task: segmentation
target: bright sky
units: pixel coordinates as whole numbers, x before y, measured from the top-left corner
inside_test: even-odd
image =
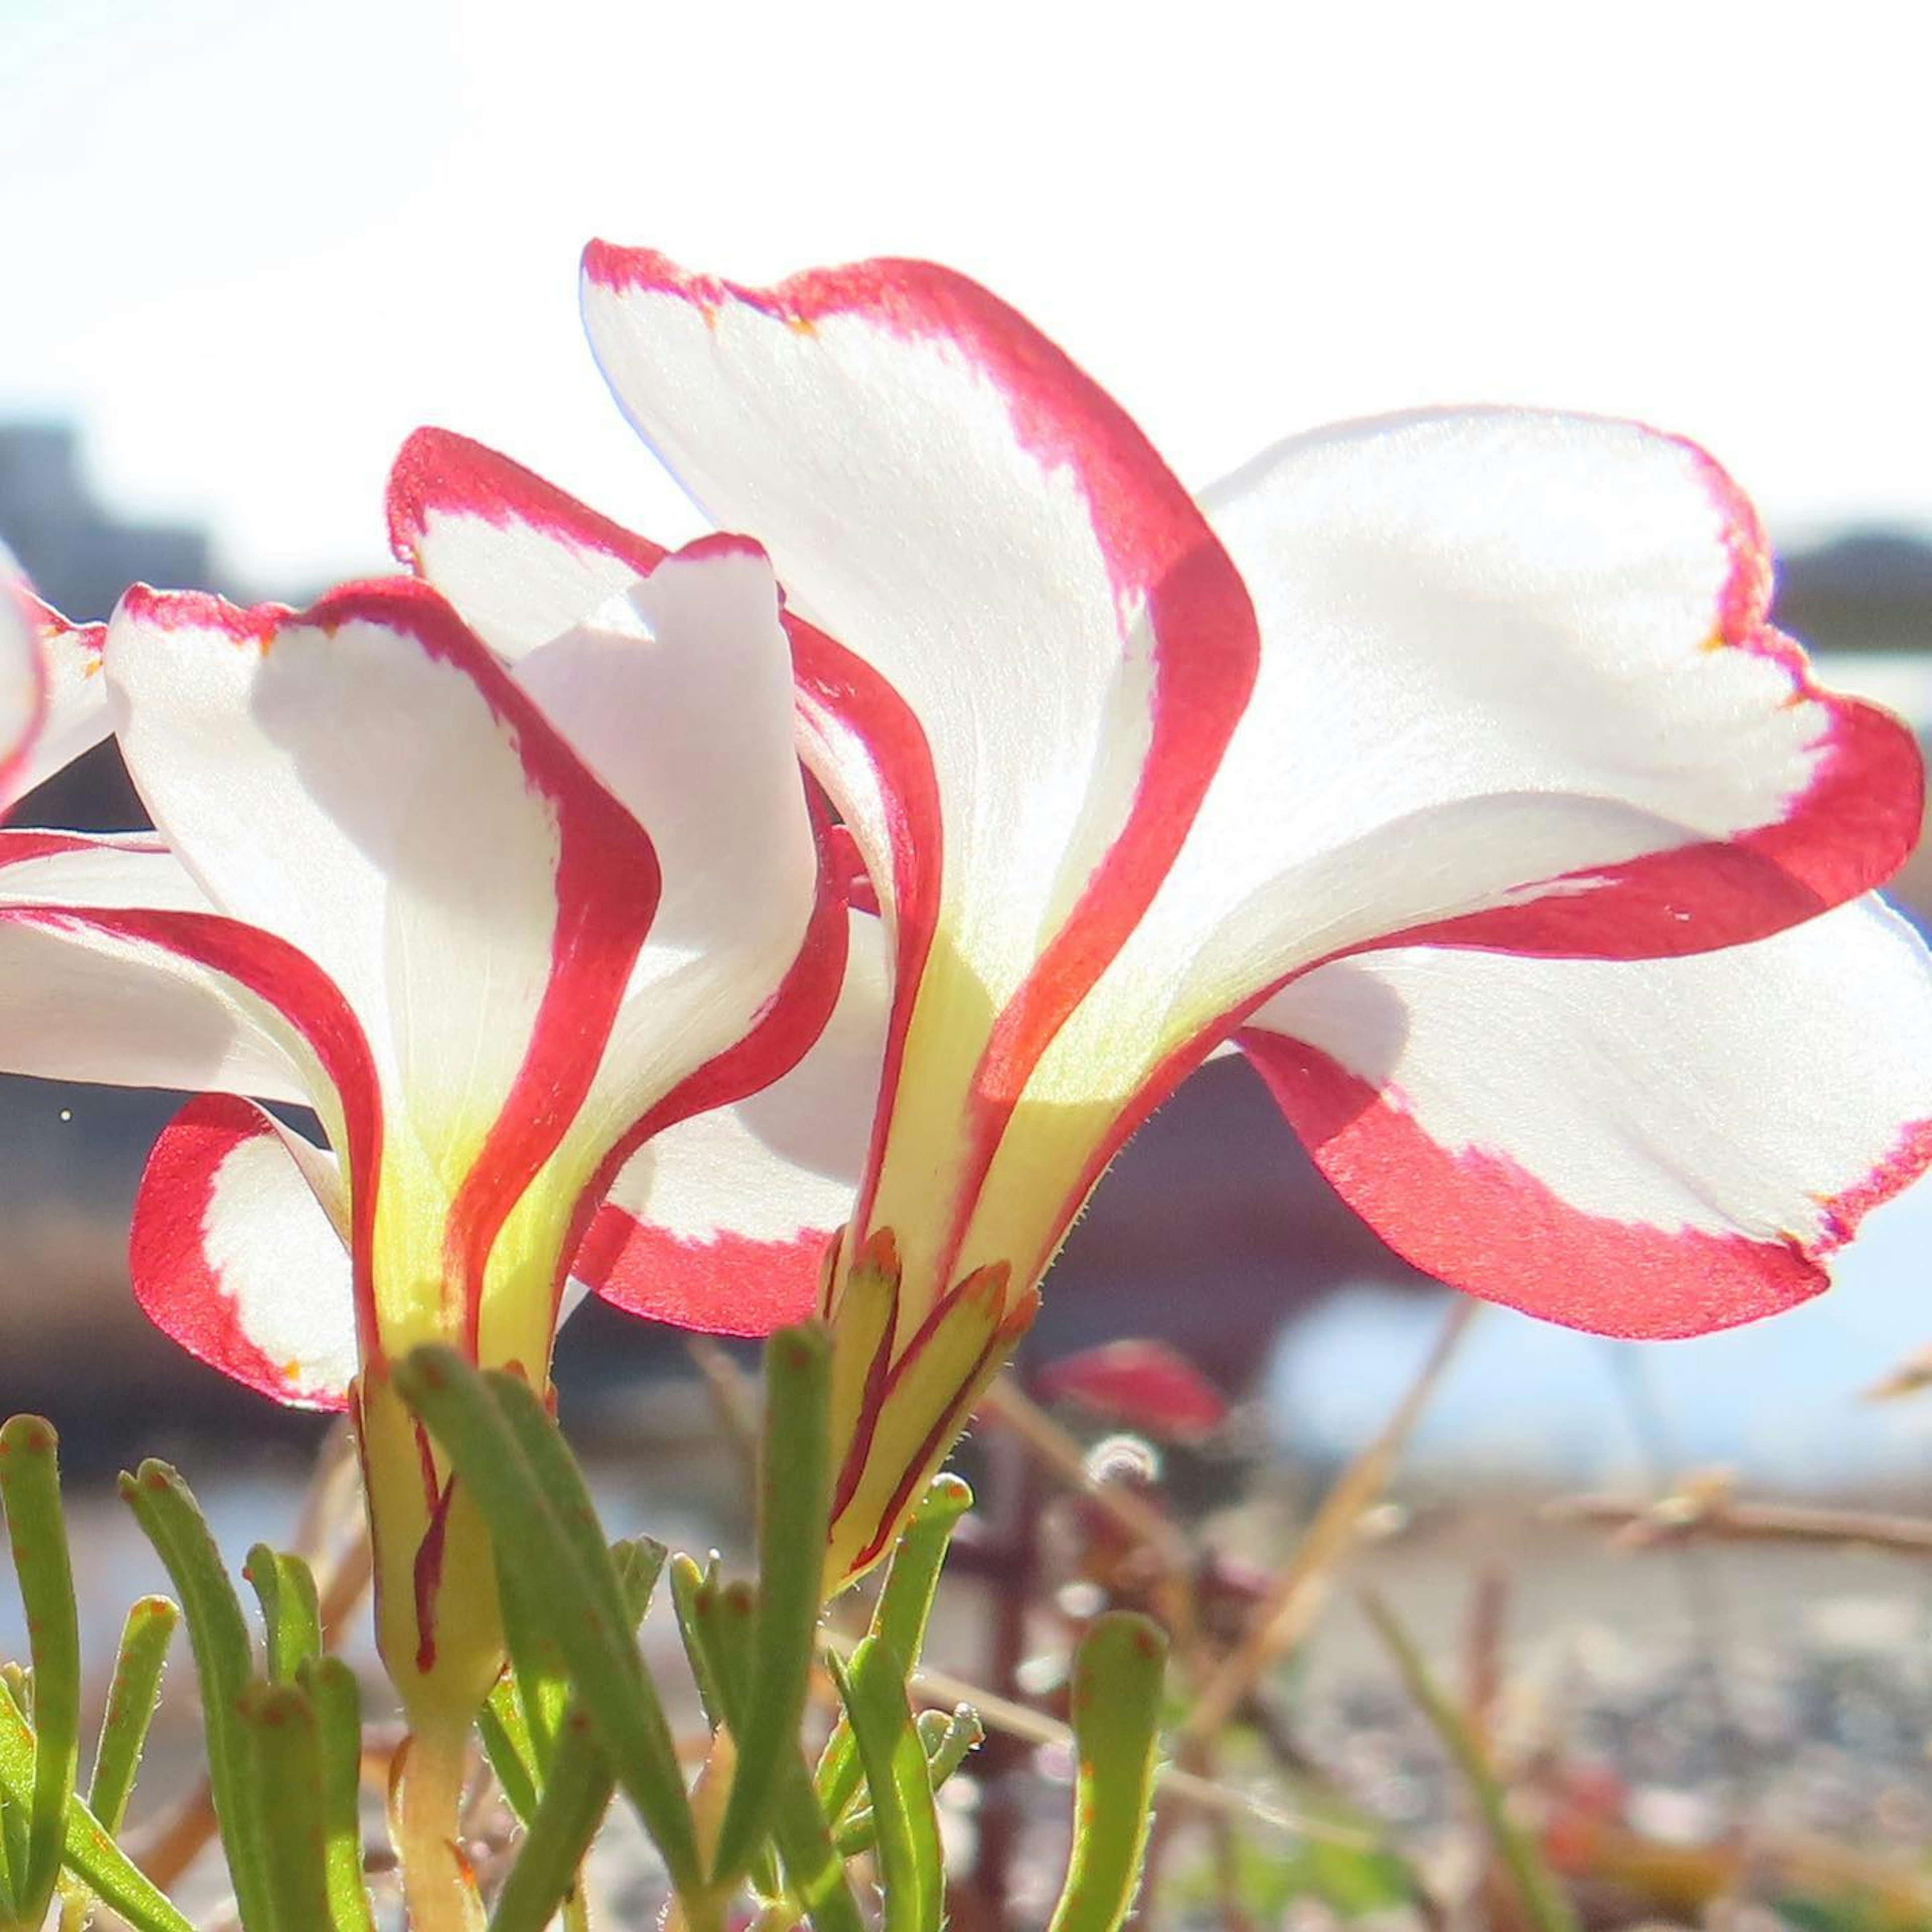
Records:
[[[1913,10],[1876,4],[1348,5],[1284,0],[973,1],[538,0],[513,10],[472,0],[0,0],[0,415],[77,413],[96,481],[117,506],[211,520],[227,555],[264,592],[382,563],[380,485],[402,436],[425,420],[479,435],[660,537],[696,527],[605,399],[577,328],[574,263],[586,237],[659,245],[695,266],[753,280],[870,253],[922,254],[968,269],[1029,312],[1128,404],[1186,480],[1201,484],[1280,435],[1325,419],[1432,401],[1512,399],[1633,415],[1696,435],[1741,477],[1786,544],[1857,518],[1932,525],[1932,316],[1924,293],[1932,171],[1924,96],[1928,48]]]

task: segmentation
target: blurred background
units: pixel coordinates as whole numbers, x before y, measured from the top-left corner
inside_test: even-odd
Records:
[[[422,422],[491,442],[620,519],[674,542],[701,527],[608,404],[576,327],[574,262],[592,233],[746,280],[874,254],[929,255],[973,273],[1028,312],[1123,400],[1187,482],[1203,485],[1276,438],[1318,422],[1434,402],[1512,401],[1639,417],[1708,447],[1758,502],[1781,560],[1776,616],[1827,662],[1829,680],[1880,698],[1932,734],[1932,415],[1922,255],[1932,171],[1918,17],[1882,6],[1240,5],[659,4],[549,0],[540,8],[364,0],[0,0],[0,537],[70,616],[102,617],[132,579],[301,603],[331,581],[388,568],[380,509],[389,458]],[[1546,1626],[1586,1612],[1709,1636],[1710,1583],[1612,1564],[1534,1513],[1553,1492],[1621,1483],[1642,1494],[1714,1462],[1759,1491],[1924,1508],[1932,1481],[1932,1406],[1859,1396],[1932,1337],[1932,1188],[1875,1213],[1827,1298],[1768,1324],[1708,1340],[1633,1348],[1485,1310],[1435,1391],[1398,1490],[1412,1530],[1382,1559],[1440,1636],[1470,1570],[1504,1551]],[[1176,1506],[1271,1554],[1310,1494],[1381,1428],[1430,1346],[1444,1304],[1333,1201],[1243,1065],[1210,1066],[1151,1123],[1108,1176],[1053,1274],[1025,1369],[1121,1333],[1166,1340],[1232,1405],[1228,1422],[1166,1466]],[[147,1332],[128,1297],[123,1246],[134,1184],[172,1097],[14,1081],[0,1086],[0,1406],[54,1416],[74,1467],[100,1473],[145,1450],[212,1459],[248,1503],[292,1493],[318,1426],[236,1392]],[[620,1467],[649,1469],[655,1503],[724,1537],[706,1397],[679,1342],[591,1309],[568,1330],[559,1362],[567,1414]],[[1732,1628],[1782,1631],[1873,1589],[1903,1621],[1845,1626],[1924,1679],[1928,1599],[1917,1576],[1833,1558],[1730,1574]],[[28,822],[125,825],[136,804],[106,753],[29,803]],[[1908,1838],[1932,1816],[1916,1732],[1886,1763]],[[1922,857],[1897,889],[1913,918],[1932,916],[1932,866]],[[1109,1423],[1066,1411],[1084,1442]]]
[[[333,580],[385,569],[380,496],[387,461],[410,428],[435,421],[490,440],[610,512],[670,540],[700,527],[604,398],[574,323],[574,257],[593,232],[750,279],[872,253],[931,254],[977,274],[1034,316],[1122,398],[1187,480],[1203,484],[1276,437],[1318,422],[1429,402],[1509,400],[1637,416],[1703,442],[1754,496],[1783,559],[1777,614],[1834,671],[1932,728],[1932,427],[1918,264],[1929,164],[1911,50],[1879,8],[1834,8],[1829,32],[1744,7],[1634,8],[1594,23],[1531,6],[1097,9],[993,4],[918,17],[895,7],[386,4],[260,0],[8,0],[0,26],[0,536],[71,616],[102,616],[134,578],[299,602]],[[1125,1330],[1166,1334],[1297,1454],[1338,1455],[1383,1408],[1432,1317],[1420,1287],[1329,1198],[1242,1066],[1193,1082],[1112,1174],[1054,1276],[1039,1353]],[[5,1090],[0,1194],[8,1258],[0,1404],[43,1406],[112,1461],[158,1427],[278,1424],[146,1335],[126,1297],[121,1247],[129,1192],[167,1099],[16,1084]],[[1850,1397],[1932,1330],[1919,1309],[1928,1197],[1884,1210],[1844,1263],[1846,1292],[1762,1332],[1640,1352],[1685,1455],[1730,1456],[1779,1480],[1918,1479],[1931,1448],[1911,1411],[1862,1411]],[[1573,1474],[1636,1453],[1612,1350],[1496,1314],[1473,1340],[1434,1412],[1435,1453]],[[103,755],[26,814],[74,825],[129,824],[135,802]],[[586,1361],[662,1348],[590,1318]],[[1932,908],[1924,866],[1900,883],[1908,908]]]

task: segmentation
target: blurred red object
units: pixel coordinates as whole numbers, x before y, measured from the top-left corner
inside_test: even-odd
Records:
[[[1174,1442],[1198,1442],[1219,1431],[1227,1419],[1229,1406],[1217,1390],[1188,1361],[1162,1343],[1146,1340],[1122,1340],[1063,1358],[1044,1368],[1036,1379],[1037,1392],[1045,1400],[1070,1400],[1100,1416],[1154,1436]]]

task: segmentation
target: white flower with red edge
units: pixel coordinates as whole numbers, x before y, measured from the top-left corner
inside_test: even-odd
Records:
[[[1917,838],[1923,780],[1917,746],[1896,718],[1813,686],[1801,652],[1768,624],[1768,556],[1749,504],[1702,452],[1638,425],[1505,409],[1427,412],[1345,426],[1282,443],[1194,502],[1117,405],[1020,317],[969,281],[926,264],[878,262],[755,290],[688,274],[656,254],[592,244],[584,296],[592,344],[616,398],[659,457],[715,519],[766,544],[785,592],[805,758],[836,803],[880,916],[856,920],[850,974],[832,1029],[791,1076],[741,1107],[661,1138],[622,1174],[577,1264],[599,1292],[666,1318],[753,1331],[812,1305],[820,1256],[844,1229],[823,1293],[838,1328],[842,1460],[830,1580],[870,1564],[1030,1315],[1038,1280],[1114,1151],[1193,1066],[1230,1043],[1252,1060],[1324,1173],[1394,1249],[1456,1286],[1572,1324],[1630,1336],[1690,1334],[1772,1312],[1815,1292],[1861,1215],[1932,1160],[1932,976],[1917,938],[1869,895]],[[506,658],[534,649],[660,553],[487,450],[428,431],[406,448],[391,483],[394,542]]]
[[[280,1400],[328,1408],[354,1400],[376,1529],[384,1654],[414,1714],[438,1704],[465,1724],[499,1666],[486,1539],[438,1454],[390,1388],[388,1364],[431,1339],[544,1383],[569,1259],[610,1177],[655,1127],[748,1092],[790,1066],[820,1032],[842,971],[845,914],[830,892],[791,735],[791,672],[770,566],[754,544],[718,536],[663,560],[508,672],[434,591],[407,578],[343,587],[304,612],[136,588],[97,644],[105,704],[156,834],[108,838],[19,830],[0,833],[0,1064],[26,1072],[200,1091],[158,1144],[138,1196],[130,1251],[136,1294],[158,1325],[215,1366]],[[325,1147],[256,1103],[312,1108]]]

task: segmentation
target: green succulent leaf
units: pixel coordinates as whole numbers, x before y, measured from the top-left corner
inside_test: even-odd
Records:
[[[257,1818],[250,1743],[239,1715],[242,1700],[254,1680],[253,1655],[242,1608],[205,1519],[186,1484],[170,1466],[152,1458],[120,1479],[120,1491],[168,1571],[183,1609],[200,1686],[211,1787],[224,1850],[242,1921],[251,1929],[272,1923],[266,1845]]]
[[[694,1824],[670,1729],[637,1649],[622,1580],[604,1540],[581,1472],[536,1394],[518,1376],[499,1372],[484,1376],[447,1347],[419,1348],[396,1369],[396,1388],[443,1445],[484,1514],[500,1550],[512,1551],[542,1581],[557,1644],[619,1779],[652,1835],[680,1894],[695,1891],[703,1882]]]
[[[261,1611],[266,1639],[266,1652],[269,1682],[284,1685],[295,1682],[302,1664],[322,1654],[322,1635],[317,1589],[310,1568],[299,1556],[277,1552],[265,1543],[259,1543],[249,1551],[242,1574],[254,1591]]]
[[[856,1646],[848,1664],[829,1659],[850,1726],[871,1800],[875,1848],[881,1877],[884,1932],[938,1932],[944,1918],[944,1876],[936,1808],[927,1758],[908,1702],[904,1664],[887,1640],[870,1635]]]
[[[1090,1625],[1075,1655],[1071,1715],[1078,1756],[1074,1835],[1068,1875],[1048,1932],[1114,1932],[1128,1915],[1139,1883],[1150,1820],[1168,1640],[1159,1625],[1136,1613],[1118,1610],[1100,1617]]]
[[[193,1925],[128,1858],[89,1808],[77,1796],[69,1802],[64,1820],[63,1862],[68,1870],[137,1932],[196,1932]],[[10,1690],[0,1685],[0,1808],[25,1812],[30,1804],[34,1776],[35,1740],[33,1730]]]
[[[736,1766],[713,1858],[714,1882],[741,1875],[769,1833],[771,1804],[789,1747],[797,1737],[805,1708],[813,1658],[832,1494],[830,1417],[832,1344],[824,1324],[814,1322],[774,1334],[765,1348],[766,1405],[760,1462],[759,1572],[749,1694],[734,1731]]]
[[[320,1822],[324,1847],[324,1880],[331,1932],[375,1932],[371,1900],[364,1876],[361,1815],[362,1716],[360,1694],[353,1670],[340,1658],[317,1655],[305,1660],[298,1668],[296,1682],[313,1708],[316,1724]]]
[[[140,1599],[130,1608],[124,1624],[96,1748],[88,1799],[89,1807],[108,1832],[119,1832],[153,1715],[158,1702],[166,1657],[181,1616],[172,1600],[155,1594]]]
[[[917,1669],[935,1593],[952,1535],[974,1501],[970,1487],[958,1476],[946,1472],[935,1478],[895,1546],[871,1622],[868,1634],[884,1638],[905,1662],[908,1676]],[[836,1818],[845,1810],[859,1790],[862,1773],[848,1724],[842,1714],[822,1751],[816,1774],[818,1792],[827,1816]]]
[[[58,1483],[57,1437],[52,1424],[34,1415],[18,1415],[0,1426],[0,1489],[31,1644],[36,1751],[24,1858],[14,1862],[11,1874],[12,1912],[26,1924],[38,1924],[46,1915],[61,1868],[67,1810],[78,1772],[80,1673],[77,1615]]]

